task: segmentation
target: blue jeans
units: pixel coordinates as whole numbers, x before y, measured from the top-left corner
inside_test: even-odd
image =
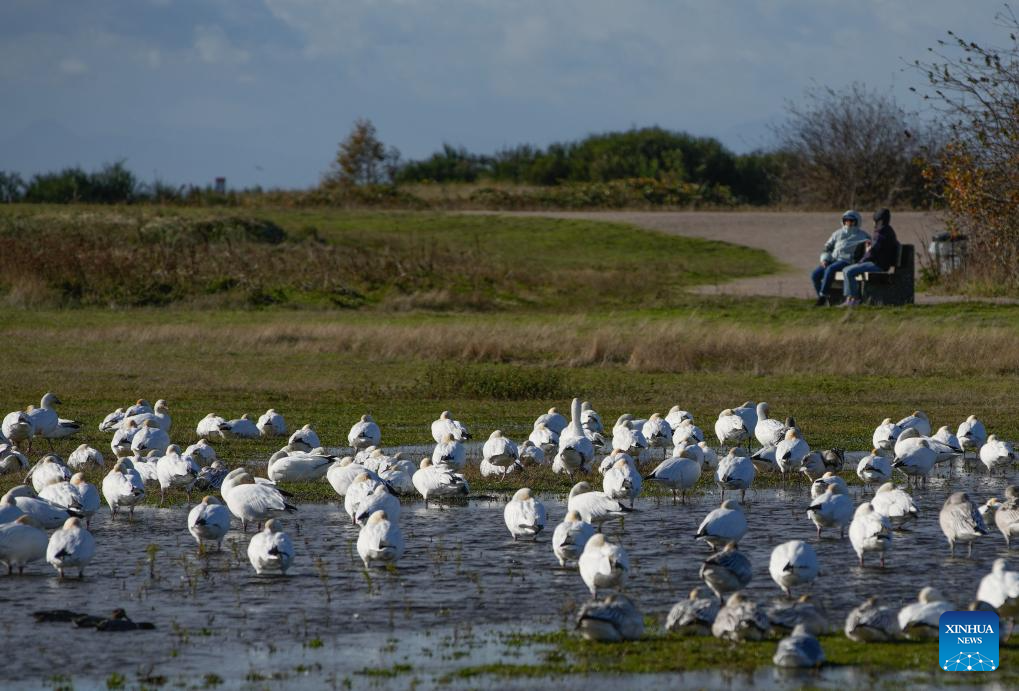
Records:
[[[855,279],[862,274],[867,273],[880,273],[885,271],[881,267],[872,262],[863,262],[849,266],[843,270],[844,282],[844,291],[847,297],[860,298],[860,287],[858,283]]]
[[[819,297],[826,297],[836,273],[849,265],[849,262],[837,260],[830,263],[826,266],[818,266],[813,272],[811,276],[815,290]]]

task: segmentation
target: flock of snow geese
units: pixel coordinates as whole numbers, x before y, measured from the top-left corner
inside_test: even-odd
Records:
[[[790,633],[780,641],[774,660],[778,666],[818,666],[825,660],[817,635],[828,630],[827,618],[806,596],[792,600],[793,590],[809,586],[819,574],[818,555],[809,543],[797,539],[775,546],[768,572],[787,598],[766,609],[741,592],[751,580],[751,563],[738,547],[749,526],[740,502],[725,498],[725,491],[739,491],[742,503],[758,473],[779,473],[783,480],[805,474],[811,498],[807,516],[818,529],[846,532],[862,567],[870,554],[883,565],[897,531],[920,519],[910,494],[892,483],[893,470],[903,472],[908,483],[924,484],[935,466],[974,454],[990,473],[1007,473],[1016,459],[1011,444],[990,435],[973,415],[953,432],[945,425],[933,433],[928,417],[919,410],[897,422],[886,419],[874,430],[872,451],[859,460],[855,471],[864,485],[876,488],[872,498],[856,507],[841,476],[846,456],[841,450],[813,451],[792,419],[770,419],[768,403],[748,404],[721,411],[713,427],[724,456],[712,448],[690,414],[676,406],[666,415],[640,420],[624,414],[608,432],[591,404],[573,399],[569,419],[554,408],[536,419],[528,439],[519,445],[495,430],[482,446],[481,475],[507,480],[529,465],[549,465],[557,473],[602,478],[602,492],[583,479],[570,490],[565,518],[554,528],[551,544],[560,566],[575,565],[593,598],[579,612],[577,628],[589,639],[608,641],[635,639],[644,635],[643,615],[622,591],[630,565],[626,551],[601,532],[608,521],[624,522],[646,482],[671,489],[674,504],[710,472],[721,492],[723,502],[703,519],[695,536],[711,549],[699,572],[704,584],[674,606],[667,618],[668,630],[740,641],[760,639],[773,631]],[[398,562],[406,549],[400,526],[400,496],[419,494],[427,504],[467,497],[468,428],[445,411],[432,424],[433,452],[419,462],[382,452],[380,426],[367,414],[347,434],[352,455],[340,458],[326,451],[310,424],[290,434],[283,417],[273,408],[254,421],[248,415],[230,421],[211,413],[197,423],[198,442],[182,450],[170,440],[172,418],[166,401],[141,401],[107,415],[98,429],[112,434],[110,447],[116,459],[100,486],[113,518],[143,502],[149,487],[158,485],[162,504],[167,491],[215,491],[188,511],[187,526],[202,553],[207,543],[221,544],[235,517],[246,533],[249,523],[259,525],[246,550],[256,573],[285,573],[295,556],[294,546],[278,519],[297,510],[283,484],[327,479],[360,531],[356,548],[366,568]],[[32,467],[26,454],[38,438],[51,441],[76,434],[82,425],[58,416],[59,397],[47,392],[39,406],[9,413],[2,422],[0,473],[28,471],[25,482],[0,498],[0,559],[12,572],[44,557],[63,577],[68,570],[82,577],[97,548],[88,523],[100,507],[100,490],[85,480],[82,470],[105,465],[103,453],[82,443],[66,460],[49,452]],[[925,586],[915,602],[895,611],[872,597],[850,612],[843,627],[850,639],[862,641],[937,638],[940,614],[955,607],[937,589]],[[938,518],[953,553],[959,543],[971,554],[974,542],[990,533],[984,520],[992,520],[1008,542],[1019,533],[1019,487],[1007,486],[1003,496],[978,505],[961,491],[948,496]],[[265,479],[241,467],[230,470],[218,457],[211,442],[231,437],[289,437],[286,445],[270,457]],[[1019,575],[998,558],[980,584],[971,608],[992,609],[1008,622],[1019,613]],[[504,506],[504,521],[514,540],[534,540],[545,530],[548,511],[528,487],[521,487]],[[667,459],[650,469],[653,449],[661,449]]]

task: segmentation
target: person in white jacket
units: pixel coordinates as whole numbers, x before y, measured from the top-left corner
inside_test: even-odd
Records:
[[[824,246],[824,250],[820,256],[820,264],[812,273],[812,279],[817,298],[816,305],[821,306],[829,304],[829,290],[837,272],[854,263],[857,250],[861,244],[870,240],[869,236],[861,227],[861,216],[857,211],[849,210],[842,215],[842,226],[834,231]]]

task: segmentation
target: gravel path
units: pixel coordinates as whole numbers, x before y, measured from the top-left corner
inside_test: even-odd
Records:
[[[840,222],[839,212],[787,212],[773,211],[707,212],[684,212],[594,211],[590,212],[518,212],[527,215],[623,222],[666,233],[723,241],[765,250],[785,264],[788,270],[766,276],[738,280],[713,286],[701,286],[697,291],[703,293],[812,298],[812,288],[808,275],[817,264],[823,244]],[[900,241],[915,244],[918,262],[924,256],[929,237],[943,228],[936,214],[921,212],[893,213],[892,224]],[[960,301],[962,297],[918,295],[917,303]],[[869,230],[872,224],[867,222],[864,229]],[[861,212],[867,220],[870,212]]]

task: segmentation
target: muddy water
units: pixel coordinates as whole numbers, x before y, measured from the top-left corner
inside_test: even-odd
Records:
[[[222,552],[200,557],[186,528],[186,509],[139,509],[133,522],[111,522],[105,509],[92,520],[99,551],[84,580],[58,581],[49,566],[36,563],[24,577],[0,577],[6,682],[50,688],[69,676],[77,689],[103,685],[112,672],[124,675],[130,685],[146,677],[201,684],[206,674],[219,675],[231,686],[326,684],[407,684],[407,674],[390,679],[357,674],[360,670],[408,663],[426,684],[459,667],[503,659],[506,649],[496,640],[498,632],[554,629],[570,623],[572,610],[587,597],[577,571],[560,569],[549,544],[551,529],[565,515],[565,496],[542,496],[549,513],[549,529],[538,543],[512,543],[501,519],[505,497],[472,499],[466,506],[425,509],[421,501],[406,501],[401,519],[408,550],[398,569],[365,575],[354,547],[357,531],[338,503],[300,506],[299,517],[283,520],[295,541],[297,557],[288,577],[255,577],[246,557],[247,536],[231,531]],[[973,559],[951,558],[937,522],[937,512],[949,492],[964,489],[979,501],[1002,493],[1008,480],[973,472],[950,481],[935,479],[927,490],[913,490],[922,516],[911,532],[896,534],[887,569],[858,567],[849,542],[830,530],[819,541],[805,513],[810,498],[805,484],[748,494],[750,531],[741,543],[755,569],[748,593],[762,602],[779,595],[766,570],[771,549],[782,540],[803,539],[816,546],[823,570],[813,589],[840,625],[847,611],[869,595],[880,594],[890,603],[906,603],[924,585],[935,584],[964,606],[995,558],[1008,555],[997,531],[975,545]],[[697,571],[708,550],[693,539],[698,523],[719,501],[714,492],[676,506],[671,499],[640,499],[624,530],[612,524],[605,531],[630,552],[632,569],[627,590],[645,612],[661,617],[697,583]],[[61,608],[102,613],[122,606],[133,619],[156,622],[157,631],[106,635],[61,624],[35,624],[29,614],[36,609]],[[838,682],[845,671],[829,671],[811,683]],[[725,684],[722,675],[689,680],[698,685]],[[784,679],[768,674],[753,683],[784,686]],[[524,650],[506,662],[530,662],[536,653]],[[859,502],[860,488],[851,488]]]

